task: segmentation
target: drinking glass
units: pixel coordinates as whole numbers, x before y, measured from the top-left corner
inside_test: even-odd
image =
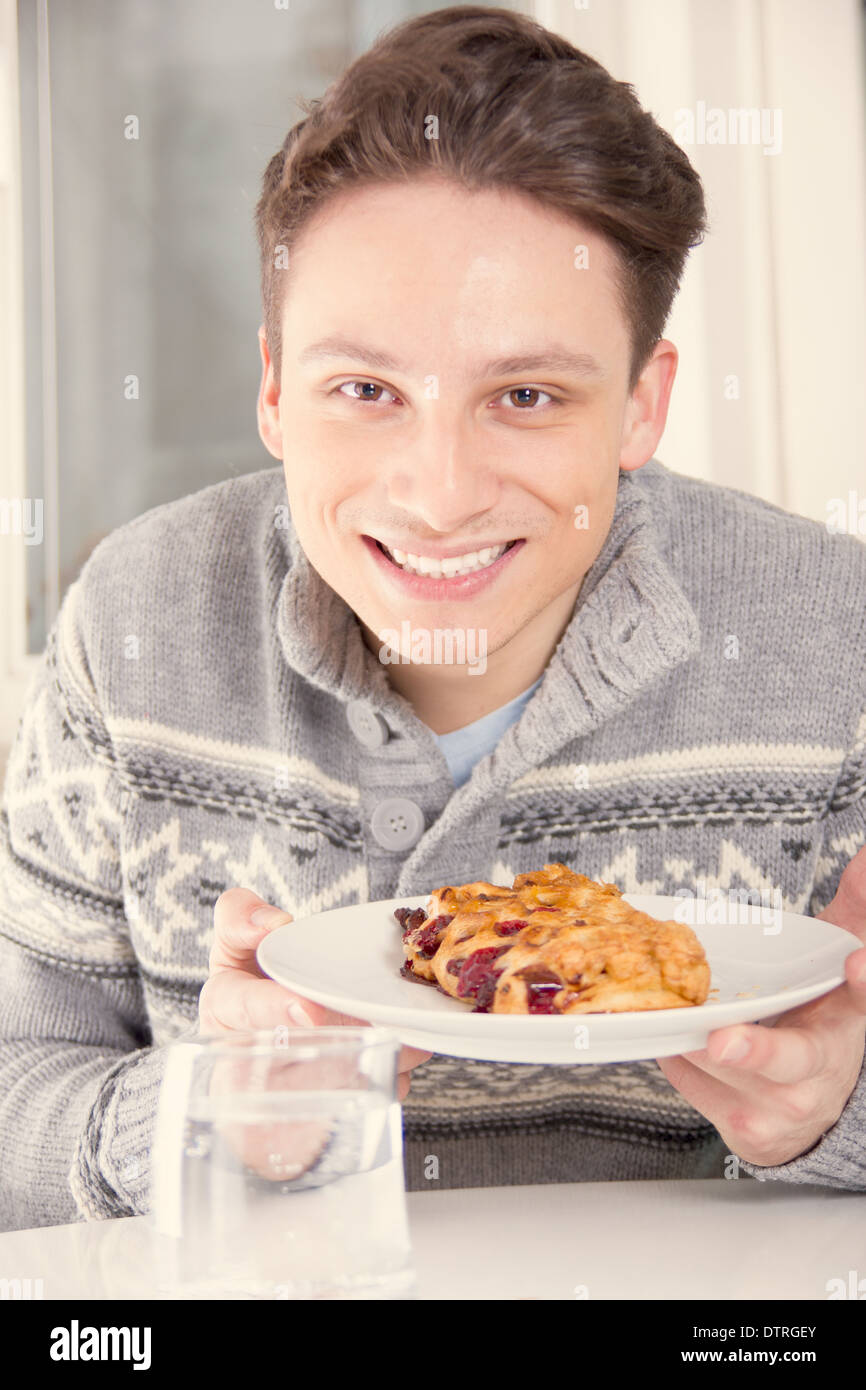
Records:
[[[403,1299],[415,1297],[403,1175],[401,1113],[396,1091],[399,1039],[383,1027],[288,1028],[189,1038],[170,1044],[158,1107],[151,1166],[151,1228],[157,1242],[157,1282],[163,1296],[171,1298],[302,1299]]]

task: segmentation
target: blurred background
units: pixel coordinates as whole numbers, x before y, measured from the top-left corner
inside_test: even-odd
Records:
[[[257,435],[259,280],[253,216],[264,168],[300,115],[296,98],[316,96],[387,26],[440,5],[393,0],[0,0],[0,585],[0,772],[23,706],[26,683],[66,589],[102,536],[145,510],[233,475],[275,465]],[[600,60],[681,143],[706,184],[711,231],[691,259],[666,332],[681,352],[669,422],[656,456],[674,470],[740,489],[823,523],[838,498],[866,542],[866,466],[863,447],[866,368],[866,197],[864,193],[864,10],[857,0],[540,0],[506,7],[530,14]],[[765,113],[761,140],[710,143],[700,115],[716,109]],[[32,541],[36,514],[25,511],[26,499],[42,501],[42,542]]]

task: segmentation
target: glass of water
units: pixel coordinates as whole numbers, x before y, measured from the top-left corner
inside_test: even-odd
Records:
[[[212,1299],[412,1299],[415,1295],[404,1186],[400,1105],[395,1092],[400,1041],[386,1028],[343,1027],[293,1028],[188,1038],[169,1045],[152,1149],[151,1228],[157,1240],[157,1281],[164,1297]]]

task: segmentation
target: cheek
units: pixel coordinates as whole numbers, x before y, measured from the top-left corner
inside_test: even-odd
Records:
[[[572,466],[570,476],[562,479],[557,507],[561,514],[560,539],[560,562],[568,567],[571,573],[582,576],[598,556],[610,529],[615,509],[619,471],[617,461],[599,453],[597,458],[582,457],[579,464]]]
[[[289,421],[283,433],[285,470],[288,485],[312,516],[317,511],[331,512],[343,502],[356,496],[369,486],[381,464],[382,449],[375,439],[356,429],[350,429],[344,420],[327,418],[316,408],[301,413]]]
[[[292,430],[284,440],[284,474],[292,516],[299,528],[315,529],[328,525],[338,506],[357,492],[362,471],[358,466],[356,456],[350,447],[336,447],[324,439],[321,428],[311,427]]]
[[[287,453],[284,468],[287,496],[292,523],[303,550],[317,568],[327,546],[327,518],[339,499],[331,499],[328,487],[322,487],[322,478],[327,476],[308,455],[295,446],[291,455]]]
[[[593,520],[594,513],[590,511],[588,521],[580,511],[572,518],[566,517],[554,554],[546,545],[544,569],[556,586],[560,587],[563,581],[570,584],[581,580],[593,562],[603,543],[604,533],[600,531],[598,522]]]
[[[584,568],[588,569],[600,553],[611,527],[616,506],[617,484],[619,473],[618,467],[614,467],[613,473],[602,486],[596,485],[589,489],[586,501],[581,504],[575,516],[575,528]]]

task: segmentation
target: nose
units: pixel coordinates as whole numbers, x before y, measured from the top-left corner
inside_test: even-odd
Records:
[[[419,418],[417,428],[394,463],[388,479],[389,500],[425,523],[431,530],[446,536],[458,533],[470,520],[491,510],[499,499],[501,484],[495,460],[491,455],[491,442],[468,420],[446,410],[441,400],[430,401],[430,409]]]

